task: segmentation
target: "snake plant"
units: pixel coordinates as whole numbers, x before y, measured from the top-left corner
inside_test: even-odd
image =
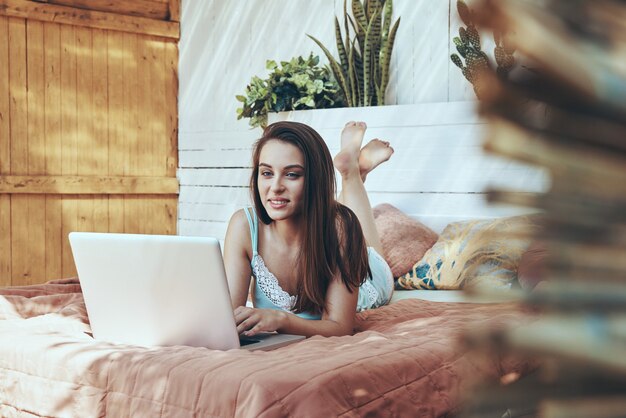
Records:
[[[335,58],[327,47],[315,37],[307,34],[322,50],[328,59],[332,70],[344,96],[344,100],[349,107],[383,105],[385,92],[389,81],[389,69],[395,37],[400,21],[399,17],[392,25],[391,18],[393,7],[392,0],[351,0],[351,16],[347,10],[347,0],[344,0],[343,35],[339,19],[335,16],[335,29],[336,45],[339,58]]]

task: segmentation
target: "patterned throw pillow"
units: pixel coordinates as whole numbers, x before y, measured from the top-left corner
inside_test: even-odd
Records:
[[[518,265],[522,254],[530,243],[529,232],[536,227],[536,216],[529,215],[485,220],[476,220],[451,223],[446,227],[433,247],[427,251],[423,258],[414,265],[409,272],[397,279],[395,289],[460,289],[468,287],[485,287],[503,289],[508,289],[516,278]]]

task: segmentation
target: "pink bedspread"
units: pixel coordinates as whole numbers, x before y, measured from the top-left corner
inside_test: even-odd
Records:
[[[358,332],[353,336],[327,338],[316,337],[269,352],[250,352],[243,350],[218,351],[190,347],[144,348],[100,342],[92,340],[79,284],[76,280],[65,280],[38,286],[0,289],[0,298],[0,416],[93,417],[233,417],[259,417],[402,416],[421,417],[442,416],[458,410],[462,391],[470,379],[479,375],[497,378],[510,372],[526,372],[528,363],[498,359],[479,363],[458,344],[459,333],[473,324],[496,326],[503,323],[522,323],[529,318],[512,306],[439,303],[416,300],[407,300],[358,315]]]

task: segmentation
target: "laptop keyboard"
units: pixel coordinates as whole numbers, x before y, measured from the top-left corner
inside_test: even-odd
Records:
[[[244,337],[240,336],[239,338],[240,344],[240,346],[244,346],[260,342],[260,340],[258,339]]]

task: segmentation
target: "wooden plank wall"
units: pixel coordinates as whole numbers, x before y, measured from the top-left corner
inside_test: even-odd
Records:
[[[76,275],[67,235],[70,231],[97,231],[174,234],[176,229],[178,183],[176,179],[177,155],[177,73],[179,26],[179,0],[106,1],[58,0],[45,3],[20,0],[0,0],[0,286],[30,284]]]

